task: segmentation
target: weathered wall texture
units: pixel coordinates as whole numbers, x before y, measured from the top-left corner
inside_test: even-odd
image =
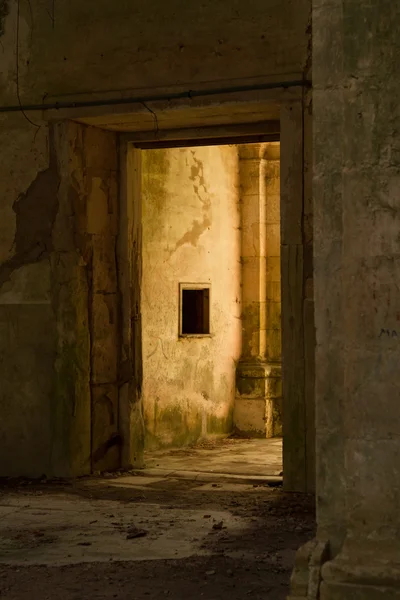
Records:
[[[87,0],[84,4],[79,0],[59,1],[52,5],[43,0],[31,3],[20,2],[20,72],[22,101],[42,102],[45,95],[49,96],[171,86],[186,84],[192,89],[194,83],[247,79],[254,77],[302,73],[306,59],[307,49],[306,33],[311,3],[305,0],[269,1],[267,5],[257,0],[239,4],[226,0],[217,3],[212,0],[188,3],[183,7],[179,0],[166,3],[160,0],[111,3],[107,0]],[[4,22],[6,42],[3,57],[6,78],[15,76],[15,26],[17,2],[9,2],[9,15]],[[7,101],[16,104],[15,88],[5,81],[0,85]]]
[[[240,432],[254,436],[271,437],[281,434],[282,427],[281,416],[282,395],[281,376],[281,324],[280,229],[280,187],[279,142],[239,145],[239,169],[241,224],[242,317],[243,338],[242,353],[237,372],[237,385],[234,418],[235,428]]]
[[[55,129],[56,147],[60,180],[58,211],[53,232],[54,248],[57,254],[54,258],[53,305],[57,322],[58,342],[54,376],[55,392],[52,400],[55,417],[53,433],[58,451],[53,457],[53,470],[74,474],[120,467],[119,444],[116,436],[118,430],[119,305],[117,287],[116,236],[118,229],[118,154],[115,134],[97,129],[68,123],[57,125]]]
[[[313,276],[313,215],[311,185],[312,181],[311,160],[311,92],[304,94],[303,101],[287,103],[281,107],[281,159],[280,163],[281,183],[281,237],[282,345],[283,415],[283,441],[284,486],[289,490],[298,491],[315,491],[314,363],[315,344],[314,321]]]
[[[28,169],[17,171],[14,183],[5,177],[0,180],[5,184],[3,210],[8,226],[1,245],[4,261],[0,268],[0,356],[1,374],[0,399],[2,451],[0,455],[0,471],[2,475],[81,474],[89,472],[91,467],[91,383],[105,383],[103,340],[96,340],[90,333],[94,328],[100,333],[105,332],[93,323],[99,310],[96,301],[108,287],[107,277],[112,270],[101,265],[107,245],[102,243],[100,227],[108,229],[109,213],[116,208],[104,208],[101,184],[109,182],[108,172],[114,173],[114,189],[116,180],[116,148],[113,134],[69,123],[55,126],[48,141],[39,130],[36,140],[27,138],[28,147],[38,146],[47,157],[38,175]],[[108,202],[112,195],[116,204],[116,188],[113,194],[106,194]],[[23,147],[18,149],[18,156],[23,156]],[[46,140],[50,149],[46,152]]]
[[[51,309],[51,269],[50,254],[52,247],[51,235],[57,207],[58,178],[54,164],[49,168],[47,137],[40,132],[34,141],[35,130],[29,131],[17,116],[13,121],[16,136],[4,137],[3,148],[7,147],[8,161],[0,161],[0,338],[0,431],[1,447],[0,458],[3,475],[31,474],[40,475],[49,468],[51,424],[50,426],[52,381],[57,339],[55,316]],[[42,199],[41,209],[36,209],[38,197]],[[46,180],[53,183],[47,187]]]
[[[142,160],[143,236],[142,322],[143,332],[143,405],[146,428],[146,447],[186,444],[208,435],[226,434],[232,430],[232,415],[235,391],[235,364],[241,348],[240,295],[240,250],[238,196],[238,152],[235,146],[209,147],[144,151]],[[179,282],[186,283],[211,283],[211,337],[193,338],[178,338],[179,318]]]

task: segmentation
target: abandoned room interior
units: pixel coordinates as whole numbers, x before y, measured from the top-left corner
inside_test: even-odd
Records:
[[[201,596],[208,600],[229,596],[299,600],[400,600],[398,339],[399,335],[399,151],[398,6],[394,3],[367,0],[204,1],[182,5],[179,0],[111,3],[106,0],[0,0],[0,594],[8,600],[31,598],[33,579],[50,600]]]

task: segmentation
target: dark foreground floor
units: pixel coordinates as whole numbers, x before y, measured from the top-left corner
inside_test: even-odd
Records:
[[[284,600],[288,591],[288,583],[296,549],[314,535],[314,511],[312,498],[294,494],[286,494],[276,487],[226,483],[208,483],[170,478],[130,477],[81,480],[75,483],[31,484],[0,487],[0,599],[5,600],[46,599],[50,600],[117,599],[121,600],[166,599],[242,600],[246,598]]]

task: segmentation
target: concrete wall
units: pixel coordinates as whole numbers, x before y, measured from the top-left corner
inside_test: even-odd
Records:
[[[400,474],[399,463],[400,451],[399,306],[400,148],[399,139],[400,117],[399,103],[400,83],[398,71],[400,13],[398,4],[387,1],[320,0],[313,3],[313,116],[314,157],[313,186],[315,235],[314,256],[316,350],[317,542],[299,552],[297,569],[292,580],[292,600],[319,597],[323,600],[400,599],[400,541],[399,532]]]
[[[31,4],[20,2],[19,52],[20,62],[20,89],[22,101],[42,102],[44,97],[105,92],[187,84],[191,90],[194,83],[247,79],[254,77],[302,73],[307,57],[307,30],[310,14],[310,1],[288,0],[284,3],[274,0],[265,3],[255,0],[242,4],[224,0],[216,3],[211,0],[183,5],[179,0],[166,3],[161,0],[151,0],[145,4],[139,0],[115,4],[105,0],[62,0],[49,7],[47,2],[41,0]],[[1,94],[8,103],[16,104],[14,78],[15,74],[15,43],[17,3],[9,0],[1,0],[1,6],[9,13],[2,23],[2,37],[4,73],[1,84]]]
[[[143,263],[142,297],[143,361],[143,406],[146,430],[146,445],[150,448],[169,445],[182,445],[204,436],[230,433],[232,426],[232,416],[235,391],[235,366],[241,350],[240,293],[240,247],[238,193],[238,152],[235,146],[209,147],[144,151],[142,159]],[[211,283],[211,337],[192,338],[179,338],[179,283]]]
[[[52,308],[50,247],[52,229],[57,209],[57,191],[59,183],[55,169],[49,170],[49,156],[46,147],[46,137],[39,132],[34,146],[34,132],[22,127],[16,142],[11,136],[7,142],[9,158],[19,157],[11,169],[11,162],[0,161],[0,187],[1,191],[0,220],[0,404],[1,475],[33,474],[38,476],[49,469],[51,438],[51,406],[52,378],[57,343],[56,320]],[[37,198],[41,199],[41,207],[37,208]],[[21,148],[18,142],[22,142],[23,153],[21,157]]]
[[[114,134],[69,123],[57,125],[51,133],[47,160],[37,175],[29,169],[19,172],[13,188],[6,188],[6,198],[11,200],[18,189],[22,191],[11,205],[11,211],[4,210],[7,225],[1,246],[5,259],[0,268],[0,317],[1,337],[0,436],[1,440],[0,475],[79,475],[90,472],[92,432],[99,446],[105,441],[103,431],[105,423],[100,410],[92,411],[91,400],[93,392],[95,404],[103,399],[102,386],[93,384],[116,383],[117,350],[108,343],[108,319],[103,318],[102,301],[113,302],[110,287],[116,284],[113,247],[115,240],[111,224],[117,225],[116,193],[117,154]],[[33,144],[44,144],[39,132],[39,141],[29,140]],[[4,177],[1,183],[10,186],[11,180]],[[15,213],[15,228],[12,227],[12,213]],[[112,356],[116,367],[111,374]],[[29,152],[23,146],[17,153]]]

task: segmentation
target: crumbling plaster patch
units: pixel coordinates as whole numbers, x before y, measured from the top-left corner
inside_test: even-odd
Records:
[[[174,252],[179,248],[185,244],[190,244],[193,246],[197,246],[201,235],[212,225],[211,209],[212,209],[211,201],[204,177],[204,169],[203,162],[197,158],[194,150],[191,150],[191,159],[194,163],[191,167],[190,171],[191,171],[190,179],[193,183],[193,190],[202,205],[202,220],[195,219],[190,230],[185,233],[176,243],[174,250]],[[202,188],[202,193],[200,192],[200,188]]]
[[[58,189],[60,182],[60,178],[53,166],[40,172],[25,192],[20,195],[13,205],[13,209],[16,215],[16,227],[14,241],[14,254],[0,266],[0,287],[8,280],[14,271],[25,265],[35,263],[49,255],[52,249],[52,231],[58,208]]]

